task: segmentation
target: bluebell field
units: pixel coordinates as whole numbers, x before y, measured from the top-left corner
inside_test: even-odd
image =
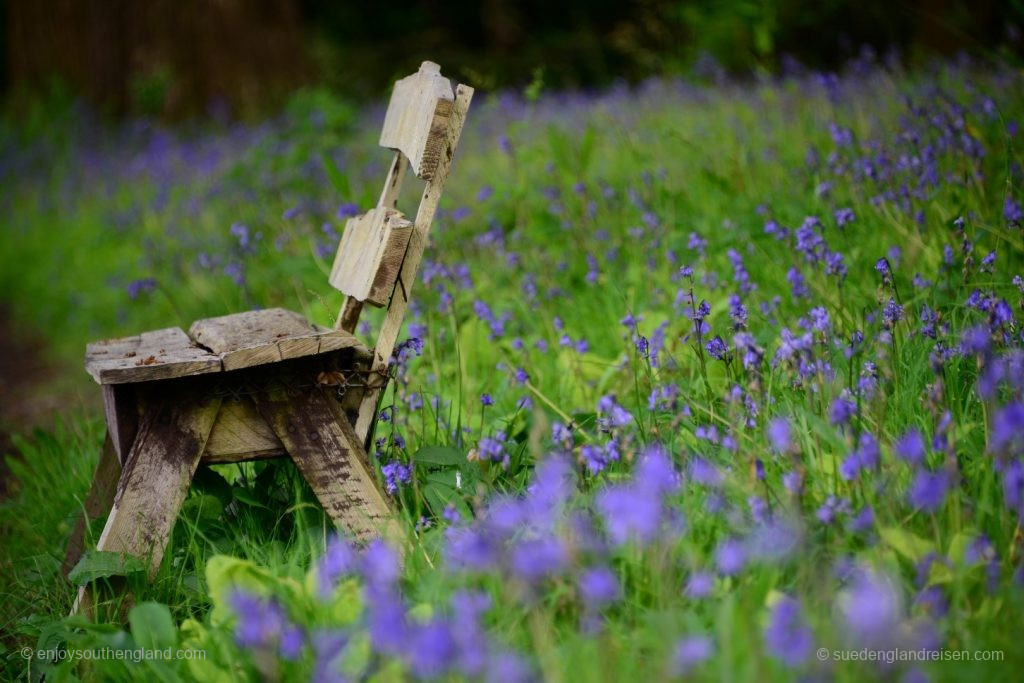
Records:
[[[1021,70],[963,59],[908,73],[864,57],[837,74],[801,72],[757,80],[653,81],[596,93],[480,94],[474,103],[392,370],[373,445],[382,482],[411,532],[406,545],[357,548],[331,532],[313,498],[284,463],[212,468],[192,492],[155,586],[139,586],[128,626],[64,617],[74,586],[60,587],[61,534],[85,489],[103,435],[94,409],[69,410],[69,426],[21,440],[38,458],[11,466],[24,477],[52,481],[50,526],[17,521],[37,493],[30,487],[4,504],[6,594],[22,594],[3,615],[14,642],[57,643],[69,648],[168,646],[203,649],[203,661],[36,663],[54,675],[87,679],[388,681],[393,680],[1012,680],[1024,665],[1018,641],[1024,621],[1024,332],[1024,223]],[[0,141],[0,210],[4,217],[0,280],[15,315],[48,330],[54,356],[75,365],[85,341],[262,306],[283,305],[330,325],[341,301],[325,282],[344,220],[376,198],[390,158],[374,144],[384,109],[357,110],[323,93],[308,91],[272,121],[167,128],[144,120],[111,129],[74,106],[47,124],[47,136],[9,125]],[[359,333],[371,341],[379,317],[370,316]],[[398,208],[415,207],[411,189]]]

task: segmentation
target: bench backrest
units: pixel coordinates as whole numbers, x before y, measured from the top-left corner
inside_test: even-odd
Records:
[[[380,146],[396,150],[377,205],[366,212],[347,221],[329,280],[331,285],[347,296],[336,326],[354,332],[364,303],[388,307],[374,351],[374,366],[370,372],[384,375],[398,335],[427,238],[450,168],[473,93],[473,88],[461,84],[453,88],[436,63],[424,61],[417,72],[396,82],[385,117],[380,139]],[[415,217],[408,218],[395,209],[404,179],[409,170],[426,184]],[[377,391],[367,391],[355,431],[365,439],[372,425],[381,383]]]
[[[329,279],[331,285],[355,301],[380,306],[387,305],[399,276],[414,224],[395,209],[406,171],[410,170],[419,178],[429,183],[435,179],[447,147],[453,152],[451,121],[455,95],[449,80],[442,76],[438,65],[428,61],[421,64],[419,71],[396,82],[385,117],[380,139],[380,146],[395,150],[395,156],[377,206],[347,221]],[[347,329],[354,321],[345,320],[338,323]],[[439,197],[443,178],[436,188]],[[450,157],[443,161],[446,168]]]

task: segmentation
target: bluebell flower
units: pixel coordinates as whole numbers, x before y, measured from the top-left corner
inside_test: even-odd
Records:
[[[714,585],[714,576],[708,572],[696,571],[691,574],[686,583],[684,591],[687,596],[696,599],[700,599],[708,597],[712,592]]]
[[[136,300],[142,293],[150,293],[155,291],[157,283],[155,278],[149,277],[135,280],[129,283],[127,290],[130,300]]]
[[[583,571],[579,577],[578,584],[581,600],[588,609],[599,610],[620,599],[622,592],[618,577],[612,570],[606,567],[592,567]]]
[[[767,433],[769,442],[774,450],[778,453],[783,453],[788,451],[791,446],[791,430],[789,421],[783,417],[777,417],[769,422]]]
[[[733,575],[738,573],[742,570],[746,563],[746,551],[742,542],[736,539],[729,538],[718,544],[715,553],[715,558],[716,564],[720,572],[724,575]]]
[[[768,653],[791,667],[799,666],[808,660],[813,644],[813,635],[802,614],[800,604],[794,599],[783,595],[771,609],[768,626],[762,631]]]
[[[728,348],[720,336],[714,336],[706,345],[706,349],[712,357],[718,360],[727,360]]]
[[[598,409],[609,428],[621,428],[630,424],[633,420],[633,416],[622,406],[617,402],[614,395],[606,395],[601,398],[598,403]]]
[[[856,413],[857,408],[855,403],[840,396],[833,401],[830,408],[830,421],[836,425],[846,425]]]
[[[918,465],[923,462],[925,455],[925,444],[924,439],[920,431],[916,428],[911,427],[903,435],[897,442],[894,447],[895,454],[903,460],[913,465]]]
[[[670,664],[670,671],[677,676],[682,676],[701,663],[709,659],[714,654],[714,644],[710,637],[702,635],[694,635],[680,639],[675,646]]]
[[[837,602],[848,635],[856,645],[864,647],[882,646],[893,642],[902,620],[902,606],[896,587],[888,577],[867,569],[862,569],[855,572],[854,578],[850,586],[839,594]]]

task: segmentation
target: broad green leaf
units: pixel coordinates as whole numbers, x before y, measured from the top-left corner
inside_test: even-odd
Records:
[[[430,481],[421,490],[424,497],[435,515],[440,517],[448,504],[454,505],[465,519],[469,519],[472,513],[459,491],[441,482]]]
[[[221,502],[222,506],[227,507],[230,503],[232,499],[232,492],[230,483],[218,472],[212,469],[210,466],[200,465],[193,478],[192,485],[192,490],[201,493],[215,496]]]
[[[975,539],[975,534],[966,533],[961,531],[956,533],[950,541],[947,553],[947,557],[958,567],[963,565],[965,560],[967,550],[971,543]]]
[[[184,518],[197,520],[206,519],[219,519],[224,510],[223,504],[217,496],[206,494],[200,495],[190,496],[183,505],[181,514]]]
[[[903,557],[913,562],[918,562],[926,555],[935,551],[934,543],[899,527],[884,527],[879,530],[880,535],[885,543]]]
[[[268,510],[271,509],[257,498],[250,489],[240,486],[234,486],[232,489],[232,493],[235,499],[247,505]]]
[[[83,556],[69,574],[68,578],[77,585],[83,585],[100,578],[115,576],[127,576],[145,571],[145,567],[139,558],[131,555],[125,555],[115,552],[90,549]]]
[[[133,607],[129,613],[129,621],[131,632],[136,644],[143,649],[152,650],[160,650],[177,645],[177,631],[169,609],[166,605],[155,602],[143,602]]]
[[[211,613],[211,623],[216,623],[225,619],[231,614],[228,604],[232,592],[241,589],[259,595],[267,595],[272,591],[275,581],[271,574],[251,561],[224,555],[216,555],[207,562],[205,574],[210,595],[214,603],[214,609]]]
[[[455,448],[446,446],[423,446],[413,456],[414,463],[441,466],[452,466],[463,465],[467,463],[466,456],[459,450]]]

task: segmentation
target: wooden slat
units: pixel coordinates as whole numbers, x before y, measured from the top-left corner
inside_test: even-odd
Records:
[[[120,462],[124,462],[133,443],[138,427],[138,407],[133,386],[129,384],[107,384],[102,386],[102,393],[107,434],[111,441]]]
[[[348,220],[338,250],[329,280],[332,286],[352,298],[378,306],[386,305],[398,275],[412,229],[412,223],[404,218],[401,213],[393,209],[377,207],[366,213]]]
[[[392,297],[373,352],[373,365],[371,369],[371,378],[385,373],[400,330],[416,275],[427,241],[429,230],[448,176],[474,90],[470,86],[460,85],[456,88],[455,99],[448,122],[444,148],[434,176],[425,189],[420,202],[410,240],[402,265],[400,279],[404,286]],[[361,443],[365,444],[376,417],[377,407],[385,383],[381,382],[375,388],[369,389],[363,397],[355,430]]]
[[[159,566],[169,536],[201,455],[204,450],[220,407],[220,399],[183,394],[179,396],[164,396],[150,404],[123,469],[113,507],[98,544],[99,550],[121,552],[148,560],[151,576]]]
[[[280,308],[271,308],[198,320],[190,327],[190,336],[197,342],[219,356],[256,346],[262,346],[286,337],[307,335],[317,330],[300,314]]]
[[[275,391],[257,396],[256,402],[258,410],[282,442],[304,477],[313,489],[328,515],[336,525],[347,531],[359,542],[381,535],[397,536],[400,528],[384,495],[379,488],[365,452],[348,421],[333,404],[333,400],[320,391],[291,392]]]
[[[409,162],[405,155],[398,150],[394,156],[393,160],[380,197],[376,206],[391,209],[396,209],[406,173],[409,167]]]
[[[251,400],[247,398],[239,400],[226,400],[222,402],[220,411],[214,424],[203,454],[203,461],[226,462],[235,462],[246,458],[241,457],[250,454],[265,454],[287,455],[285,449],[271,428],[259,414]]]
[[[121,464],[111,435],[108,431],[94,474],[91,485],[83,504],[82,514],[78,515],[75,525],[69,538],[62,570],[66,574],[75,566],[83,554],[87,530],[92,521],[110,512],[112,506],[121,472]]]
[[[381,146],[401,151],[408,159],[413,172],[421,179],[428,180],[433,178],[443,151],[445,126],[434,119],[437,114],[442,116],[454,99],[450,82],[440,74],[440,67],[432,62],[424,61],[416,73],[400,80],[395,84],[386,114],[380,139]]]
[[[219,356],[225,371],[233,370],[314,355],[344,348],[354,348],[357,354],[368,354],[365,346],[350,333],[343,330],[324,330],[311,324],[301,315],[281,308],[272,308],[200,320],[193,323],[189,331],[194,340]]]
[[[196,346],[179,327],[171,327],[134,336],[91,343],[87,346],[85,367],[88,373],[100,384],[116,384],[168,379],[185,376],[218,372],[222,370],[221,360],[207,350]]]

